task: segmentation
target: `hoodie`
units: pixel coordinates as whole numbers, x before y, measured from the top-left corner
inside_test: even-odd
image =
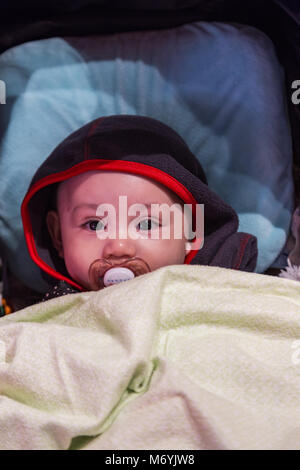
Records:
[[[239,223],[237,213],[213,191],[208,186],[205,173],[198,160],[189,149],[185,142],[176,132],[166,125],[154,119],[147,117],[124,115],[115,115],[97,119],[83,126],[60,143],[37,170],[22,203],[21,212],[25,238],[31,259],[39,266],[51,292],[44,299],[70,292],[77,292],[86,290],[72,279],[68,273],[62,259],[57,255],[46,226],[46,214],[53,206],[53,197],[58,183],[87,171],[95,170],[128,172],[149,178],[164,185],[178,195],[184,203],[191,204],[193,213],[197,204],[204,204],[204,245],[199,249],[193,249],[185,258],[184,264],[217,266],[246,271],[254,271],[257,259],[257,241],[255,236],[237,231]]]

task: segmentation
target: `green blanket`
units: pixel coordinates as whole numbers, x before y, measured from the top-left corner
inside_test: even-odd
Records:
[[[300,284],[296,281],[214,267],[179,265],[166,267],[101,291],[67,295],[28,308],[0,319],[0,449],[245,449],[300,449]]]

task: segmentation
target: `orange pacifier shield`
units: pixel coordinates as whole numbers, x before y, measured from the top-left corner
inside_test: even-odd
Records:
[[[90,265],[89,272],[89,279],[92,290],[98,290],[122,282],[132,279],[140,275],[145,274],[151,271],[149,266],[142,258],[134,257],[136,258],[131,258],[121,261],[115,262],[111,260],[101,259],[97,259]]]

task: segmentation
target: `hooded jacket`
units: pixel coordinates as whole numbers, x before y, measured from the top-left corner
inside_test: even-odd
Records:
[[[213,191],[208,187],[205,173],[199,162],[179,135],[168,126],[152,118],[126,115],[116,115],[96,119],[74,132],[59,144],[35,173],[22,204],[21,213],[25,237],[30,256],[39,267],[51,290],[61,280],[68,286],[68,292],[81,291],[85,289],[70,277],[62,259],[57,255],[46,226],[46,214],[52,207],[53,196],[58,183],[87,171],[95,170],[128,172],[146,177],[158,182],[169,188],[181,198],[184,203],[192,204],[193,212],[197,204],[204,204],[204,244],[200,249],[191,251],[185,258],[184,264],[217,266],[246,271],[254,271],[257,259],[257,241],[255,236],[247,233],[237,232],[239,223],[237,213]]]

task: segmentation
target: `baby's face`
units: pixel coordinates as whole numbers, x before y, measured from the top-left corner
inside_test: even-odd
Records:
[[[80,175],[73,177],[59,185],[57,197],[57,212],[49,211],[47,218],[47,225],[58,254],[63,258],[69,275],[77,282],[88,290],[92,289],[89,273],[89,269],[92,263],[99,259],[111,260],[117,264],[125,259],[138,257],[148,264],[151,271],[167,265],[183,264],[188,251],[187,239],[184,230],[184,223],[188,223],[184,216],[182,202],[175,194],[160,184],[141,176],[121,172],[91,171]],[[162,217],[162,211],[151,210],[151,204],[165,204],[169,207],[173,206],[174,212],[170,210],[170,217]],[[141,204],[150,206],[141,211],[131,212],[124,218],[124,207],[130,208],[133,204]],[[181,224],[182,238],[175,237],[175,223],[178,231],[178,219]],[[113,211],[99,211],[104,203],[115,209],[115,218]],[[119,196],[123,196],[123,207],[121,202]]]

